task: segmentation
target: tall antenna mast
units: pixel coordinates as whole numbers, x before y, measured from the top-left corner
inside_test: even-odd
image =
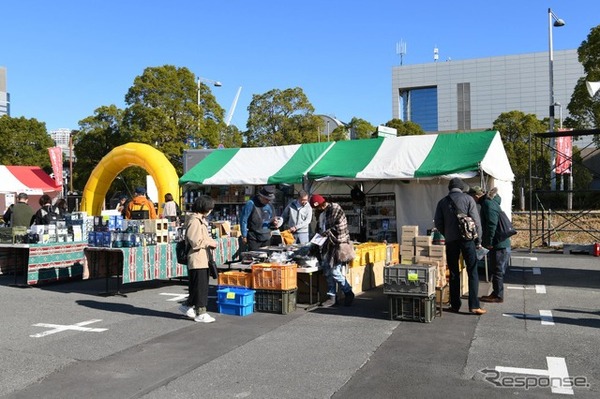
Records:
[[[400,65],[403,65],[403,60],[404,54],[405,56],[407,52],[406,48],[406,44],[401,38],[400,42],[397,42],[396,45],[396,54],[400,56]]]

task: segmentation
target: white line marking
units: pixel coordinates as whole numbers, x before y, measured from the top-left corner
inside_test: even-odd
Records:
[[[40,327],[53,328],[38,334],[30,335],[30,337],[37,338],[43,337],[49,335],[69,330],[77,331],[90,332],[100,332],[108,330],[107,328],[88,328],[83,326],[101,321],[103,319],[95,319],[86,321],[74,324],[75,325],[63,325],[43,323],[37,323],[32,326]]]
[[[545,285],[535,285],[535,287],[536,293],[541,294],[546,294],[546,289]]]
[[[533,274],[536,275],[541,275],[541,269],[538,267],[534,267],[533,269],[532,267]]]
[[[539,310],[541,322],[542,325],[555,325],[554,321],[553,320],[552,312],[549,310]]]
[[[188,294],[182,294],[164,293],[159,293],[159,295],[171,296],[174,297],[166,300],[168,301],[180,301],[188,297]]]
[[[540,320],[540,316],[536,315],[527,314],[521,313],[503,313],[502,315],[506,317],[511,317],[519,319],[525,319],[536,320]]]
[[[535,275],[541,275],[541,269],[537,267],[535,267],[530,269],[516,268],[512,267],[508,270],[514,272],[531,272]]]
[[[552,393],[573,395],[574,393],[572,387],[563,387],[561,384],[569,379],[569,375],[565,359],[557,357],[546,357],[548,370],[497,366],[495,368],[496,371],[508,373],[532,375],[542,376],[546,376],[550,378],[552,385],[551,389]]]
[[[546,294],[546,289],[545,285],[540,285],[530,286],[524,285],[520,286],[514,285],[505,284],[504,286],[506,289],[523,290],[534,290],[535,288],[536,293],[541,294]]]

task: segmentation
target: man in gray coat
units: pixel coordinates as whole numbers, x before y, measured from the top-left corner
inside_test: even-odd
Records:
[[[450,311],[458,313],[461,306],[460,289],[459,258],[461,253],[465,262],[468,276],[469,296],[468,300],[470,313],[477,315],[486,314],[486,310],[481,308],[478,295],[479,281],[477,262],[476,249],[481,246],[482,229],[477,205],[471,196],[463,192],[465,185],[461,178],[452,178],[449,183],[449,194],[438,202],[435,213],[434,222],[435,226],[445,237],[447,262],[450,270]],[[456,212],[463,213],[472,218],[476,225],[477,237],[472,240],[464,240],[460,233]]]
[[[312,220],[313,211],[311,206],[308,202],[309,197],[306,191],[300,190],[298,193],[297,199],[290,202],[283,212],[282,216],[284,223],[288,225],[290,231],[294,236],[296,240],[296,243],[305,244],[309,242],[309,226]]]

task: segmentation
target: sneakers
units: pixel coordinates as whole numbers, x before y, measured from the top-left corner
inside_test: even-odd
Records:
[[[486,296],[482,296],[480,299],[480,301],[488,303],[503,303],[503,298],[501,298],[494,294],[493,294]]]
[[[335,305],[336,301],[336,300],[335,296],[328,295],[328,299],[321,304],[322,307],[330,307]]]
[[[346,293],[345,294],[344,305],[347,306],[351,306],[354,299],[355,298],[355,294],[351,291],[350,291]]]
[[[209,313],[202,313],[194,318],[195,323],[196,322],[207,323],[215,322],[216,319],[208,314]]]
[[[194,308],[186,305],[187,304],[182,304],[178,309],[182,314],[191,319],[193,319],[197,316],[196,315]]]

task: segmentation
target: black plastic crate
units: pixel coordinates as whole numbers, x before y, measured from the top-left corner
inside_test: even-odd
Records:
[[[287,314],[296,310],[297,296],[297,289],[289,290],[261,290],[257,289],[255,293],[255,297],[254,312],[262,312],[282,314]]]
[[[419,296],[393,295],[388,295],[389,301],[389,308],[390,320],[403,320],[416,321],[428,323],[432,321],[435,317],[436,312],[435,305],[435,295],[427,297]]]

